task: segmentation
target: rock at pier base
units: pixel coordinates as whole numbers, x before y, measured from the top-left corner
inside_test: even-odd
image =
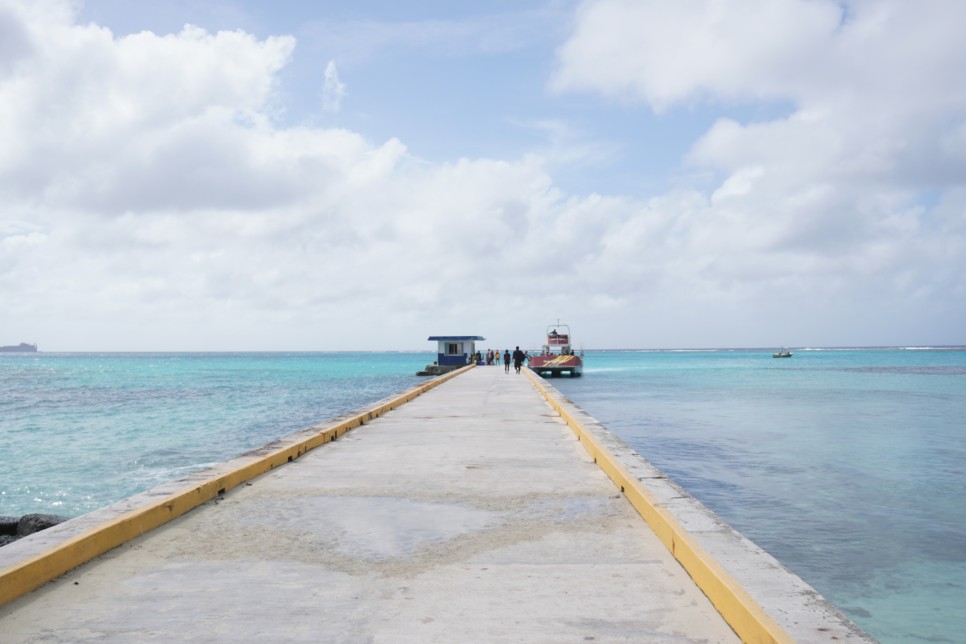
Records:
[[[25,536],[43,530],[66,521],[69,517],[47,514],[30,514],[21,516],[17,527],[17,536]]]
[[[417,376],[436,376],[451,372],[459,369],[466,365],[440,365],[435,364],[431,365],[427,365],[425,369],[416,373]]]
[[[19,521],[19,517],[0,515],[0,535],[16,535]]]
[[[69,517],[47,514],[28,514],[20,517],[0,516],[0,547],[23,537],[48,528],[68,520]]]

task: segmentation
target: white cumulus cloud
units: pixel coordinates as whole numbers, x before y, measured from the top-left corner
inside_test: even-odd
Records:
[[[784,117],[754,123],[722,118],[693,145],[687,161],[715,176],[714,185],[693,185],[645,198],[565,194],[555,184],[547,160],[538,154],[430,162],[418,158],[397,137],[375,142],[347,129],[280,125],[278,78],[296,51],[292,36],[260,38],[238,31],[213,33],[192,25],[168,36],[146,32],[120,37],[95,24],[77,24],[69,2],[0,0],[0,276],[4,342],[37,341],[45,349],[302,349],[423,347],[430,333],[480,333],[512,345],[535,340],[546,323],[560,317],[575,325],[587,346],[678,346],[802,342],[882,343],[942,339],[964,319],[966,236],[963,136],[963,45],[956,37],[956,4],[927,2],[916,12],[897,2],[835,4],[818,0],[733,1],[740,23],[717,2],[594,2],[581,6],[554,80],[559,91],[591,91],[667,110],[689,103],[780,98],[792,106]],[[324,92],[336,107],[346,94],[333,61],[326,69]],[[703,46],[709,57],[678,50],[681,42]],[[923,45],[927,25],[944,54]],[[904,95],[904,82],[922,99]],[[892,68],[877,70],[873,57]]]
[[[942,304],[943,297],[966,297],[966,284],[958,276],[964,268],[966,241],[961,233],[964,214],[945,206],[939,218],[935,195],[961,194],[966,178],[960,144],[966,106],[966,46],[957,26],[966,22],[966,5],[950,0],[909,3],[898,0],[684,0],[672,3],[647,0],[601,0],[581,4],[572,36],[558,51],[558,66],[550,86],[559,92],[591,92],[623,103],[642,104],[655,111],[766,103],[789,106],[782,117],[745,121],[723,117],[694,144],[686,161],[719,177],[711,190],[698,186],[699,194],[708,194],[708,206],[689,218],[687,257],[708,267],[702,272],[717,291],[760,302],[769,288],[784,305],[805,308],[782,300],[786,293],[809,300],[814,325],[826,324],[840,314],[843,330],[875,317],[864,312],[892,310],[897,318],[902,305],[921,308],[903,324],[908,331],[919,325],[925,334],[941,317],[950,327],[963,321],[963,306]]]

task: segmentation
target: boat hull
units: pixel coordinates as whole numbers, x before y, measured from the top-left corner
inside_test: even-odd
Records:
[[[575,355],[540,355],[536,356],[531,356],[529,360],[529,368],[540,375],[553,377],[562,376],[579,376],[582,374],[583,362],[582,357]]]

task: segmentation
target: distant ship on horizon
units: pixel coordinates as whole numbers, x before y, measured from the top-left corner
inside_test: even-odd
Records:
[[[0,352],[37,352],[39,347],[35,344],[21,343],[18,345],[0,346]]]

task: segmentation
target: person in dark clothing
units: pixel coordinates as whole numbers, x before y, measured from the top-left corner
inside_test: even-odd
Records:
[[[520,373],[521,367],[526,357],[525,353],[517,346],[513,354],[513,359],[515,371],[516,373]]]
[[[509,372],[511,361],[511,355],[508,349],[504,351],[503,359],[506,373],[510,373]]]

